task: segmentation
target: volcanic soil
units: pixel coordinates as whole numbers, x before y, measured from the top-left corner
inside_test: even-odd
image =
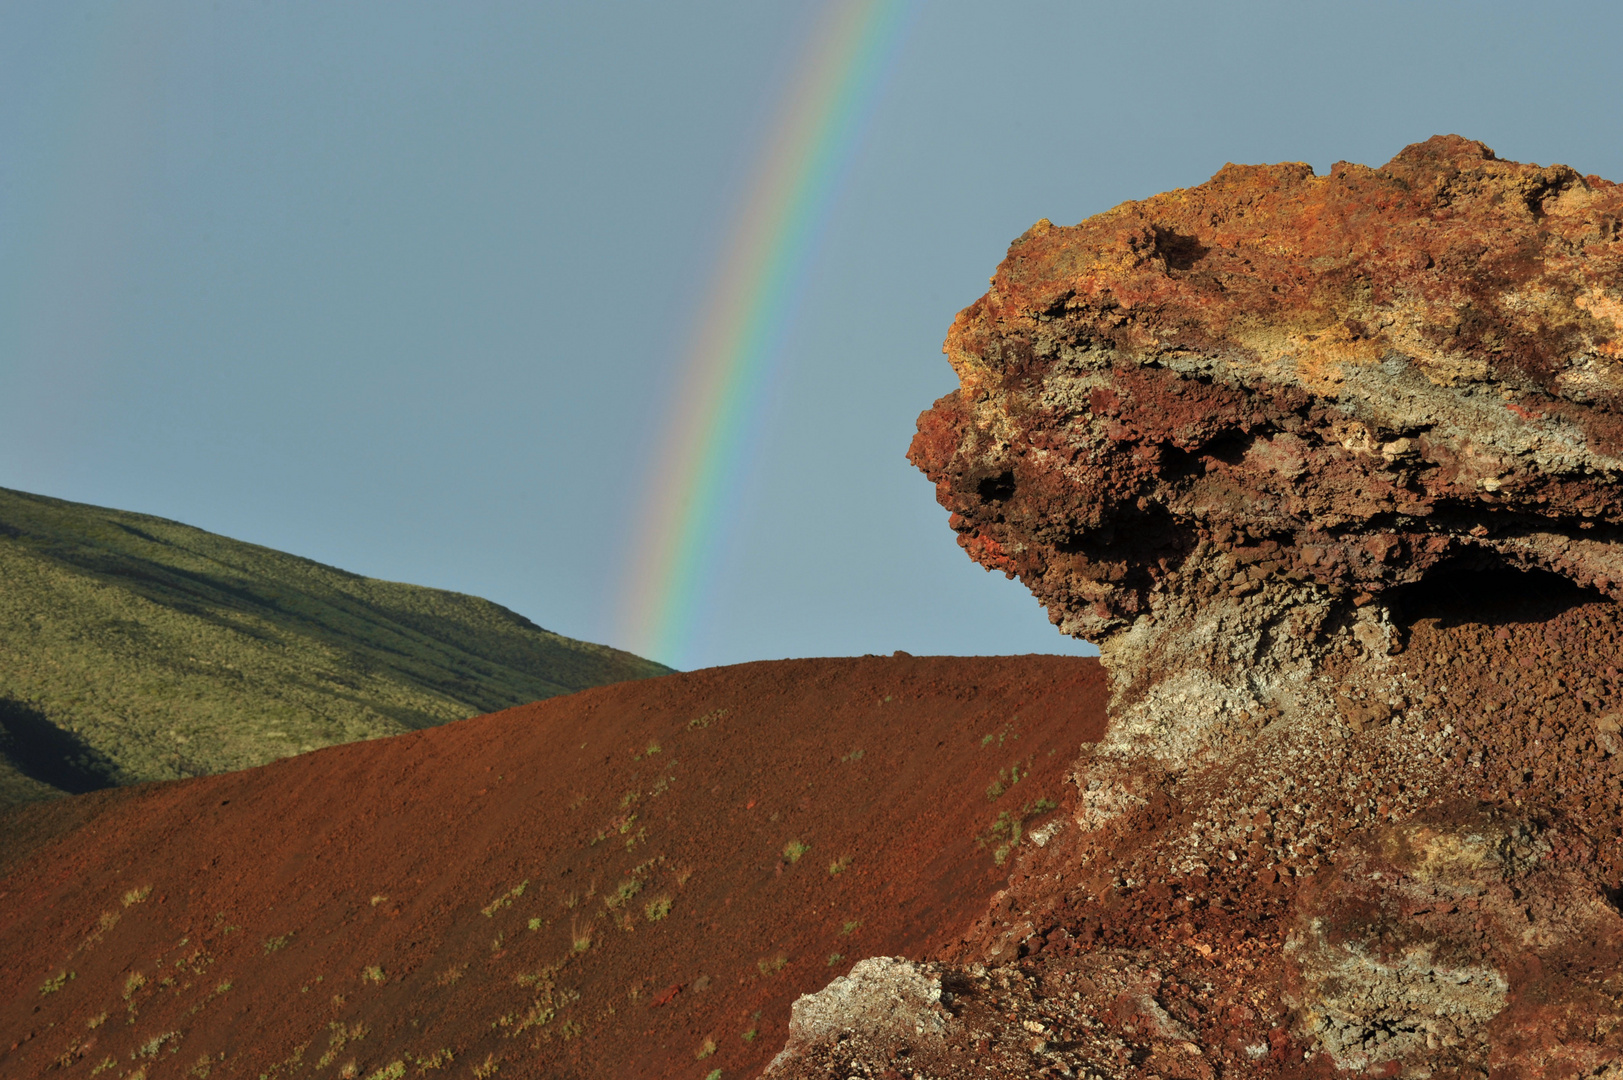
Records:
[[[956,948],[1007,878],[1013,850],[1051,817],[1080,746],[1103,734],[1106,681],[1097,661],[1065,657],[921,658],[898,656],[757,663],[603,687],[407,735],[323,750],[243,772],[104,792],[10,812],[0,853],[0,984],[14,988],[0,1004],[0,1075],[141,1077],[389,1077],[417,1076],[740,1077],[755,1074],[784,1043],[790,1003],[870,955],[936,956]]]

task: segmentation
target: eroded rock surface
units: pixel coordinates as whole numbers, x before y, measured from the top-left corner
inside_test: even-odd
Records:
[[[1408,148],[1380,170],[1342,163],[1320,178],[1305,165],[1227,166],[1205,185],[1125,205],[1067,229],[1040,222],[1014,243],[986,295],[957,317],[945,347],[962,385],[923,416],[909,456],[932,479],[968,554],[1027,583],[1063,631],[1099,643],[1125,694],[1154,696],[1174,729],[1143,733],[1179,757],[1204,740],[1212,702],[1232,712],[1292,706],[1328,635],[1378,657],[1400,646],[1401,589],[1446,566],[1542,568],[1612,596],[1623,586],[1621,475],[1623,471],[1623,188],[1571,170],[1498,161],[1482,144],[1442,136]]]
[[[837,977],[826,989],[799,998],[792,1006],[787,1046],[766,1069],[765,1077],[788,1076],[812,1063],[825,1064],[830,1056],[909,1056],[915,1048],[938,1049],[951,1014],[944,1007],[940,977],[931,967],[912,963],[904,958],[874,957],[858,961],[846,976]]]
[[[1569,169],[1501,162],[1482,144],[1445,136],[1407,148],[1384,167],[1227,166],[1206,185],[1124,205],[1068,229],[1040,222],[1014,243],[986,295],[958,316],[945,346],[961,385],[922,416],[909,456],[932,480],[970,557],[1027,583],[1063,631],[1097,642],[1114,684],[1109,731],[1077,761],[1066,825],[1020,845],[1009,886],[945,961],[943,985],[963,980],[932,1075],[1259,1076],[1567,1077],[1623,1075],[1623,851],[1623,676],[1623,187]],[[866,1065],[913,1075],[896,1057]]]

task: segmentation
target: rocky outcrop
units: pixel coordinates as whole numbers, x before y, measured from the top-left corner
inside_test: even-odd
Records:
[[[1129,700],[1195,658],[1239,704],[1289,705],[1294,684],[1332,637],[1377,656],[1392,650],[1401,589],[1447,567],[1544,568],[1612,596],[1622,590],[1623,412],[1623,188],[1569,169],[1501,162],[1482,144],[1445,136],[1408,148],[1380,170],[1342,163],[1320,178],[1305,165],[1227,166],[1204,186],[1127,204],[1068,229],[1040,222],[1015,242],[986,295],[959,315],[944,346],[962,385],[923,416],[909,456],[933,481],[971,558],[1025,581],[1064,632],[1098,642]]]
[[[1623,484],[1623,187],[1570,169],[1501,162],[1481,143],[1441,136],[1407,148],[1384,167],[1227,166],[1205,185],[1123,205],[1068,229],[1042,221],[1013,243],[987,294],[959,315],[944,347],[961,385],[922,416],[909,456],[931,479],[969,556],[1030,586],[1061,631],[1097,642],[1113,682],[1110,730],[1077,761],[1070,826],[1023,848],[1007,891],[964,940],[954,959],[1045,984],[1025,1007],[1005,992],[991,1011],[1054,1032],[1020,1067],[1121,1076],[1218,1076],[1242,1068],[1267,1075],[1576,1076],[1623,1068],[1623,985],[1613,985],[1623,945],[1619,713],[1623,713]]]

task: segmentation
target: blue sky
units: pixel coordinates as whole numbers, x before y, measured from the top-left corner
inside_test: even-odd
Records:
[[[817,5],[801,3],[82,3],[53,0],[0,6],[0,486],[162,515],[367,574],[478,593],[569,635],[614,643],[617,597],[647,471],[697,308]],[[977,297],[1009,241],[1039,217],[1070,224],[1124,200],[1202,182],[1227,161],[1385,162],[1405,144],[1448,131],[1483,140],[1504,156],[1623,179],[1623,112],[1616,108],[1623,6],[1595,4],[962,3],[924,0],[847,176],[801,298],[738,516],[720,534],[727,572],[693,632],[692,664],[904,650],[922,654],[1089,651],[1056,633],[1022,586],[976,569],[957,548],[929,484],[902,459],[918,412],[954,385],[939,346],[954,313]]]

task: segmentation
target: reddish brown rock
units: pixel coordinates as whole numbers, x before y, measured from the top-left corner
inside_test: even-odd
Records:
[[[1109,730],[1077,763],[1065,822],[1023,846],[1008,887],[933,976],[962,987],[938,1046],[921,1048],[928,1075],[1256,1076],[1623,1077],[1620,760],[1623,551],[1623,187],[1567,169],[1498,161],[1482,144],[1442,136],[1406,149],[1385,167],[1227,166],[1205,185],[1125,205],[1067,229],[1040,222],[1015,242],[986,295],[958,316],[945,346],[961,385],[922,416],[909,457],[930,476],[969,555],[1028,584],[1063,631],[1098,642],[1114,686]],[[897,1059],[860,1062],[825,1038],[825,1072],[863,1063],[909,1072]]]
[[[1349,634],[1365,649],[1388,649],[1394,590],[1445,566],[1543,568],[1613,595],[1623,581],[1619,390],[1623,390],[1623,188],[1569,169],[1501,162],[1482,144],[1441,136],[1408,148],[1380,170],[1342,163],[1320,178],[1305,165],[1227,166],[1205,185],[1122,206],[1068,229],[1040,222],[1014,243],[986,295],[957,317],[945,347],[962,385],[923,416],[909,456],[932,478],[970,557],[1025,581],[1064,631],[1131,654],[1134,671],[1155,671],[1158,650],[1199,648],[1208,667],[1289,668],[1319,634]]]

